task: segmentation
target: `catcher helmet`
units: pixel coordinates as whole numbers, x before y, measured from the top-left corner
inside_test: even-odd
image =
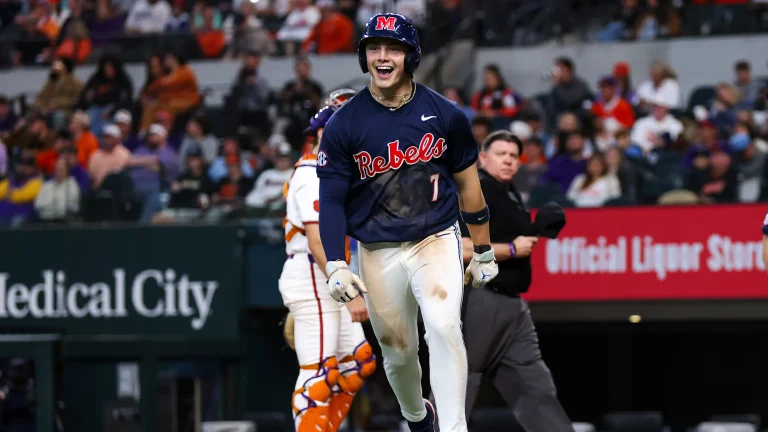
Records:
[[[356,94],[354,90],[347,88],[343,88],[331,92],[328,98],[325,102],[325,105],[333,107],[337,109],[339,108]]]
[[[331,93],[326,101],[326,105],[319,110],[310,120],[310,125],[304,132],[307,134],[315,134],[320,128],[324,128],[327,123],[334,112],[340,108],[356,94],[355,90],[344,88],[331,92]]]
[[[418,33],[414,23],[408,18],[400,14],[388,13],[377,14],[370,18],[358,46],[359,63],[363,73],[367,73],[368,69],[365,48],[366,40],[372,38],[384,38],[396,40],[409,46],[412,50],[406,54],[404,65],[406,74],[412,75],[419,66],[421,55],[421,48]]]

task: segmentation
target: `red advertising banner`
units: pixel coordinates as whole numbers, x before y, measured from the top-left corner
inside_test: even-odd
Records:
[[[762,262],[761,227],[768,205],[734,205],[574,209],[566,209],[567,224],[557,239],[541,239],[532,256],[533,284],[525,298],[530,301],[673,300],[768,298],[768,275]]]

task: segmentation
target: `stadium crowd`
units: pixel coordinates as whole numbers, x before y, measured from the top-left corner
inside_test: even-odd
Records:
[[[267,82],[259,73],[262,58],[274,48],[226,39],[223,45],[243,61],[225,100],[222,117],[235,120],[229,125],[213,124],[193,68],[184,58],[188,52],[173,45],[146,58],[146,82],[134,84],[125,70],[122,56],[106,50],[98,56],[98,69],[83,83],[72,73],[80,59],[63,54],[52,44],[31,56],[17,50],[10,53],[11,64],[50,59],[50,73],[33,102],[21,108],[2,95],[0,104],[0,224],[27,222],[137,220],[145,223],[262,215],[282,211],[282,186],[292,173],[292,163],[307,147],[303,130],[330,90],[312,78],[310,61],[299,52],[324,52],[311,38],[329,32],[321,40],[346,41],[344,51],[351,50],[354,30],[339,36],[322,29],[325,11],[342,15],[355,26],[376,10],[368,3],[296,0],[290,10],[279,2],[235,2],[234,13],[225,14],[218,8],[195,2],[186,24],[180,24],[185,12],[160,0],[140,0],[107,6],[124,9],[126,16],[115,32],[159,32],[177,25],[190,31],[213,22],[224,29],[228,20],[241,26],[244,12],[265,22],[277,16],[281,25],[273,35],[255,40],[281,41],[280,52],[290,51],[283,36],[293,34],[296,52],[295,77],[283,83]],[[628,63],[619,60],[597,83],[588,83],[578,76],[577,64],[567,57],[553,60],[550,93],[534,95],[509,87],[499,66],[485,65],[481,89],[444,88],[439,91],[462,107],[471,121],[478,142],[496,129],[510,129],[525,142],[517,185],[532,207],[552,199],[568,206],[647,204],[659,202],[748,202],[768,198],[767,135],[765,81],[754,77],[750,63],[735,63],[733,76],[694,91],[686,102],[683,98],[675,71],[663,62],[649,65],[648,78],[635,87]],[[92,27],[104,0],[92,4],[78,0],[54,4],[44,0],[30,0],[10,20],[19,24],[3,30],[11,33],[41,11],[68,10],[69,15],[58,16],[64,34],[70,20],[79,17]],[[397,6],[420,17],[425,3],[403,1]],[[299,11],[316,17],[311,19],[290,18]],[[445,11],[457,5],[447,0],[439,3]],[[95,43],[97,32],[91,31],[90,41]]]

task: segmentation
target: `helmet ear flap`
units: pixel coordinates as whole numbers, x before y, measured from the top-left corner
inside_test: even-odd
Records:
[[[405,57],[404,64],[405,72],[413,77],[414,71],[418,68],[420,61],[420,53],[417,51],[412,51],[407,53]]]
[[[359,44],[358,49],[359,64],[363,73],[363,74],[368,73],[367,58],[365,47],[365,39],[362,39]]]

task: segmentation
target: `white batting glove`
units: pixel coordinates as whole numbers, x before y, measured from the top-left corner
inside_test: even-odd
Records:
[[[326,274],[328,274],[328,285],[331,297],[336,301],[345,303],[351,301],[361,293],[367,293],[367,290],[361,279],[350,270],[346,262],[338,260],[339,261],[328,262],[326,266]]]
[[[485,285],[497,276],[499,271],[497,263],[495,259],[494,251],[491,247],[491,249],[481,254],[473,253],[473,257],[465,272],[464,281],[465,285],[472,281],[472,286],[477,288]]]

